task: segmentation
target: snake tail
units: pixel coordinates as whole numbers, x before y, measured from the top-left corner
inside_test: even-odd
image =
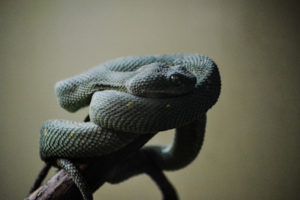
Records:
[[[56,164],[61,168],[65,170],[67,173],[72,179],[75,184],[80,191],[84,200],[93,200],[92,192],[90,190],[86,181],[82,175],[78,170],[74,164],[70,161],[66,159],[57,159],[57,160]]]

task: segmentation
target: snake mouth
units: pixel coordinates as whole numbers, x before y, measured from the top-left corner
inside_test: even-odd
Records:
[[[186,91],[168,91],[168,93],[167,94],[165,90],[141,90],[139,94],[134,94],[132,95],[142,97],[149,98],[173,98],[185,96],[190,94],[193,93],[193,89]]]

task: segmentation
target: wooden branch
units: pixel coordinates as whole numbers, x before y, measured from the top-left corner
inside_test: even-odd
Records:
[[[24,199],[29,200],[54,200],[54,199],[58,200],[67,199],[82,200],[81,194],[72,180],[67,174],[64,170],[61,170],[57,173],[51,178],[42,186],[32,193],[26,198]]]
[[[147,173],[156,183],[162,192],[165,200],[171,199],[174,200],[178,199],[177,196],[176,191],[160,169],[146,156],[139,150],[147,141],[153,137],[153,135],[149,134],[147,135],[141,135],[138,140],[123,149],[108,156],[104,156],[96,161],[90,162],[87,164],[79,164],[78,167],[82,173],[91,189],[94,192],[106,182],[109,178],[115,179],[114,175],[116,170],[118,171],[124,164],[129,162],[134,163],[137,159],[140,167],[139,171],[134,171],[134,169],[127,169],[128,171],[133,170],[132,172],[127,173],[127,177],[120,178],[118,174],[116,178],[122,181],[136,174],[143,173]],[[72,180],[64,170],[60,170],[43,185],[29,195],[25,200],[82,200],[81,194]]]

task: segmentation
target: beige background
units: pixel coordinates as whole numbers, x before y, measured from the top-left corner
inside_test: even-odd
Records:
[[[176,187],[182,200],[206,199],[221,200],[258,199],[262,200],[277,199],[300,199],[299,170],[300,166],[299,123],[300,116],[299,69],[299,6],[293,1],[201,1],[162,1],[0,1],[0,68],[0,128],[0,199],[23,199],[42,165],[38,152],[39,128],[45,120],[55,118],[71,119],[81,121],[87,112],[87,108],[75,114],[70,114],[60,108],[55,99],[53,87],[56,81],[72,76],[107,60],[126,55],[143,55],[182,52],[200,53],[212,57],[219,66],[223,85],[219,101],[208,114],[207,134],[204,146],[197,159],[184,170],[166,173]],[[118,185],[106,185],[96,192],[95,199],[107,200],[112,199],[160,199],[160,193],[152,181],[147,177],[142,175]],[[152,143],[171,143],[172,133],[161,133]]]

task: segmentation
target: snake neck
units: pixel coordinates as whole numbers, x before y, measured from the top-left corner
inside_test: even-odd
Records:
[[[201,148],[203,143],[206,123],[206,114],[204,114],[202,118],[189,124],[179,128],[175,129],[175,135],[174,140],[172,144],[168,146],[145,146],[142,150],[152,158],[161,169],[166,170],[177,170],[182,168],[186,166],[194,160],[197,156]]]

